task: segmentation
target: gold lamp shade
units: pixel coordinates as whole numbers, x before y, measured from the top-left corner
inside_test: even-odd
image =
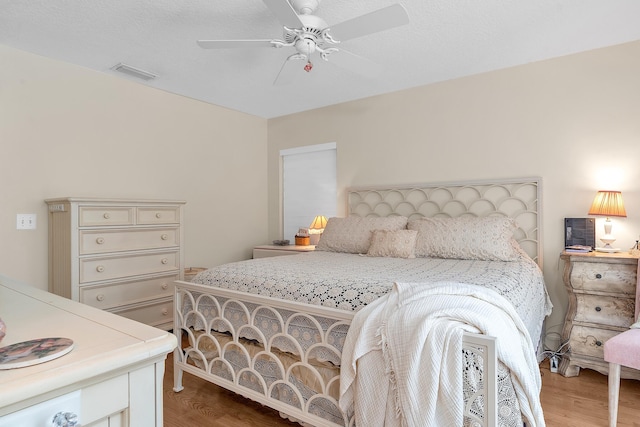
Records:
[[[624,206],[622,196],[620,191],[598,191],[594,200],[588,213],[590,215],[598,215],[610,217],[612,216],[617,217],[626,217],[627,215]]]
[[[311,229],[320,230],[325,228],[327,223],[327,218],[324,216],[316,216],[313,221],[309,227],[309,229]]]

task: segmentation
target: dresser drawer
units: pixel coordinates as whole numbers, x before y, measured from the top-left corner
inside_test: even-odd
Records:
[[[132,225],[134,222],[134,214],[135,208],[131,207],[92,207],[84,206],[79,208],[79,226],[83,227],[90,226],[103,226],[126,225]]]
[[[126,410],[129,406],[129,374],[125,374],[82,389],[82,414],[83,426],[105,418],[112,414]]]
[[[578,355],[587,356],[603,360],[604,356],[603,349],[603,345],[607,340],[620,333],[620,331],[602,329],[598,328],[574,325],[571,331],[569,344],[572,355]]]
[[[159,249],[179,246],[179,233],[178,228],[160,228],[156,229],[140,229],[118,230],[80,230],[80,246],[79,250],[81,255],[126,251],[130,250]]]
[[[80,260],[80,283],[86,283],[130,277],[139,275],[168,272],[172,272],[180,269],[179,251],[166,251],[143,254],[115,256],[113,257],[85,258]]]
[[[137,224],[142,225],[171,224],[175,224],[180,222],[180,207],[139,207],[137,210]]]
[[[595,295],[576,294],[577,304],[576,314],[574,320],[577,322],[584,322],[621,327],[628,327],[633,323],[635,306],[634,299],[630,298],[614,297]]]
[[[174,288],[173,282],[179,279],[179,275],[171,275],[157,278],[143,280],[122,282],[114,284],[91,286],[84,286],[80,288],[80,302],[102,309],[110,309],[115,307],[133,304],[153,299],[168,298],[172,296]]]
[[[616,264],[588,262],[574,262],[570,277],[571,284],[574,289],[589,291],[597,291],[635,295],[636,277],[637,263],[631,264]]]
[[[146,305],[128,308],[122,310],[114,311],[115,314],[153,326],[159,326],[173,321],[173,299],[168,300]]]

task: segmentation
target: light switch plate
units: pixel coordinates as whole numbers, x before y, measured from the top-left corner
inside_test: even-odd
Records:
[[[32,230],[36,229],[36,214],[17,214],[17,230]]]

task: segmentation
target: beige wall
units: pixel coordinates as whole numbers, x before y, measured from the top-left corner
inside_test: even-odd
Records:
[[[629,248],[640,233],[640,78],[640,42],[618,46],[347,103],[268,121],[149,88],[129,81],[0,46],[0,273],[45,289],[47,278],[47,238],[45,198],[64,196],[186,199],[186,263],[192,266],[209,266],[249,257],[251,246],[280,237],[279,149],[335,141],[338,148],[339,209],[344,209],[344,188],[354,185],[397,184],[533,176],[543,177],[545,276],[556,310],[549,322],[551,332],[559,332],[567,302],[557,258],[563,244],[563,217],[584,217],[597,188],[622,189],[629,218],[613,220],[620,247]],[[37,231],[16,231],[16,213],[37,213]],[[265,230],[263,218],[269,213],[269,230]]]
[[[622,248],[630,248],[640,233],[640,58],[640,42],[618,46],[426,86],[270,120],[268,126],[268,154],[270,238],[278,238],[280,233],[279,202],[279,150],[295,146],[331,142],[337,142],[339,210],[344,211],[344,188],[355,185],[397,184],[536,176],[543,177],[543,213],[544,271],[547,285],[556,309],[548,323],[549,334],[560,331],[567,303],[558,256],[563,247],[563,218],[568,217],[585,217],[597,189],[621,189],[627,208],[628,218],[614,218],[614,234]],[[598,219],[597,232],[601,229],[603,219]]]
[[[43,289],[47,288],[47,213],[44,199],[63,196],[80,196],[185,200],[185,259],[187,266],[208,266],[250,257],[252,246],[268,241],[264,219],[267,214],[266,155],[266,120],[149,88],[127,80],[0,46],[0,190],[0,273]],[[16,231],[16,213],[37,213],[37,229],[33,231]]]

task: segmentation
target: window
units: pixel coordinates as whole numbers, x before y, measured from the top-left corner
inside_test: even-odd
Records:
[[[280,154],[282,158],[283,170],[283,239],[293,240],[299,228],[309,227],[316,215],[323,215],[329,218],[336,215],[337,201],[336,164],[336,142],[282,150]]]

